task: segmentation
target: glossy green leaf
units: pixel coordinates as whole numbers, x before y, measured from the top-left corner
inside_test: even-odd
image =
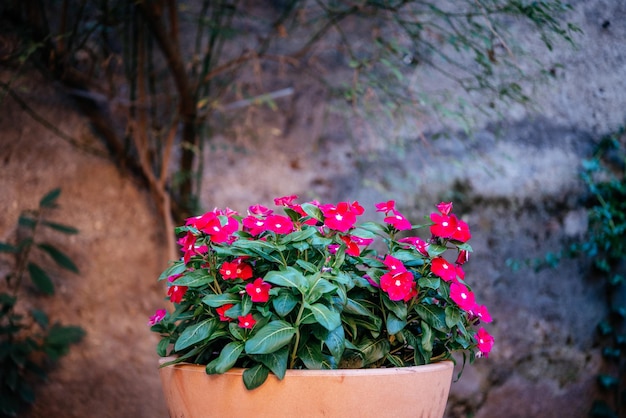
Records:
[[[397,316],[390,312],[387,316],[386,324],[388,333],[391,335],[393,335],[403,330],[406,325],[406,320],[400,320]]]
[[[259,355],[254,355],[255,359],[260,362],[264,365],[274,374],[280,379],[282,380],[285,376],[288,364],[289,350],[287,346],[272,353]]]
[[[440,255],[444,253],[447,249],[448,248],[442,245],[441,245],[432,244],[428,246],[427,251],[430,257],[435,257]]]
[[[296,332],[296,328],[287,322],[281,320],[277,320],[269,323],[257,331],[245,344],[245,349],[248,354],[268,354],[278,350],[289,344]]]
[[[306,214],[312,218],[317,220],[321,222],[323,222],[324,218],[324,216],[322,212],[319,207],[314,205],[310,203],[304,203],[300,206]]]
[[[243,380],[245,385],[248,390],[252,390],[262,385],[266,380],[269,374],[269,370],[265,366],[261,364],[257,364],[251,368],[244,370],[243,375]]]
[[[206,296],[202,300],[202,302],[207,305],[214,308],[220,307],[227,304],[236,304],[241,301],[241,297],[236,294],[225,293],[223,294],[210,294]]]
[[[311,310],[316,321],[325,328],[330,331],[334,330],[341,325],[341,318],[339,313],[330,309],[326,306],[320,303],[311,304],[305,304],[306,307]]]
[[[225,345],[219,356],[208,364],[207,363],[206,370],[207,374],[220,374],[224,373],[233,367],[244,350],[244,343],[239,341],[234,341]]]
[[[287,291],[282,291],[276,296],[271,299],[273,307],[275,311],[279,316],[283,317],[290,313],[295,307],[299,301],[294,295]]]
[[[162,272],[158,278],[159,281],[182,273],[186,270],[186,266],[184,262],[182,261],[177,261],[172,263]]]
[[[177,340],[174,347],[175,351],[180,351],[206,339],[211,335],[216,325],[216,318],[210,318],[185,328]]]
[[[156,351],[159,356],[163,357],[167,356],[167,348],[169,347],[170,343],[170,339],[169,337],[165,337],[161,339],[157,345]]]
[[[374,363],[385,357],[389,353],[390,349],[389,341],[385,339],[380,339],[378,340],[367,340],[357,346],[362,355],[364,360],[364,364],[367,365]]]
[[[435,329],[444,332],[448,332],[449,330],[446,324],[445,317],[445,313],[443,309],[439,307],[432,305],[417,305],[413,308],[423,320]]]
[[[70,258],[62,252],[55,247],[49,244],[41,243],[43,244],[38,244],[38,247],[50,255],[55,262],[61,267],[78,274],[79,270]]]
[[[187,272],[175,280],[175,285],[185,286],[193,288],[201,287],[213,282],[214,278],[210,275],[208,271],[204,269],[200,269]]]
[[[276,285],[298,289],[301,293],[305,293],[308,289],[308,281],[302,273],[296,269],[290,266],[283,270],[278,270],[270,271],[264,278],[265,281]]]
[[[425,321],[421,321],[422,334],[421,341],[421,346],[425,352],[431,353],[433,349],[433,343],[432,339],[433,337],[431,327]]]
[[[341,325],[335,329],[329,332],[324,341],[330,352],[337,362],[341,359],[342,356],[345,349],[345,334],[344,329]]]

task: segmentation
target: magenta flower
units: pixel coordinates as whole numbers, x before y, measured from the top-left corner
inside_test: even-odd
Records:
[[[381,202],[375,205],[377,213],[378,212],[384,212],[385,214],[391,211],[395,210],[395,202],[394,200],[390,200],[386,202]]]
[[[407,237],[399,240],[398,242],[403,243],[407,243],[414,247],[420,253],[425,256],[428,256],[428,248],[429,244],[422,239],[418,237]]]
[[[293,231],[294,227],[291,219],[285,216],[279,215],[269,215],[265,221],[265,225],[267,229],[274,232],[278,234],[287,234]]]
[[[167,312],[165,309],[157,309],[154,315],[150,316],[148,323],[148,325],[152,326],[162,321],[164,318]]]
[[[471,313],[482,321],[488,323],[492,322],[492,318],[486,306],[484,305],[477,305],[472,308]]]
[[[457,282],[453,282],[450,287],[450,298],[462,309],[466,311],[471,311],[475,306],[475,298],[473,293],[463,284]]]
[[[180,303],[188,288],[187,286],[171,285],[168,289],[167,295],[170,297],[170,301],[173,303]]]
[[[380,286],[388,295],[390,300],[395,301],[403,300],[411,294],[413,287],[413,275],[407,271],[396,273],[389,272],[382,275],[380,279]]]
[[[329,229],[342,232],[346,232],[353,227],[356,221],[356,214],[351,205],[347,202],[341,202],[336,205],[338,206],[327,205],[320,207],[325,218],[324,223]]]
[[[450,263],[442,257],[437,257],[432,260],[431,265],[431,269],[432,273],[438,276],[442,279],[447,282],[455,281],[457,274],[455,267]]]
[[[292,203],[299,197],[296,195],[290,195],[288,196],[284,196],[279,198],[275,198],[274,201],[275,205],[280,206],[286,206],[288,207],[292,205]]]
[[[243,217],[242,222],[244,227],[251,235],[256,236],[267,230],[266,224],[264,219],[253,216],[248,216],[244,218]]]
[[[219,272],[222,276],[224,280],[234,279],[238,278],[244,280],[251,278],[253,275],[252,267],[248,264],[244,262],[242,258],[238,258],[230,262],[224,262],[220,268]]]
[[[494,339],[484,328],[480,328],[477,333],[475,337],[477,342],[477,347],[486,358],[491,351],[494,344]]]
[[[456,264],[460,266],[464,264],[468,261],[469,261],[469,252],[466,250],[460,250],[457,257],[456,262]]]
[[[253,315],[249,313],[248,315],[238,317],[239,323],[239,327],[247,329],[252,329],[256,323],[256,321],[253,317]]]
[[[251,215],[256,215],[264,217],[268,216],[273,213],[273,210],[261,205],[256,204],[258,205],[253,205],[248,208],[248,213]]]
[[[436,206],[440,213],[444,215],[449,215],[450,211],[452,210],[452,206],[453,206],[452,202],[442,202],[436,205]]]
[[[222,306],[215,309],[219,315],[220,321],[226,322],[231,321],[231,318],[225,315],[226,311],[227,311],[235,305],[231,304],[226,304]]]
[[[463,221],[456,218],[456,216],[452,215],[456,222],[456,229],[452,235],[451,238],[458,241],[463,242],[468,241],[471,237],[470,230],[468,224]]]
[[[262,278],[257,278],[254,282],[246,285],[246,292],[251,298],[252,302],[256,302],[263,303],[269,301],[269,290],[271,289],[271,285],[268,283],[263,281]]]
[[[384,222],[385,222],[393,226],[399,230],[408,230],[412,228],[411,224],[402,214],[395,210],[392,211],[393,214],[384,218]]]
[[[437,237],[449,238],[457,232],[456,217],[452,216],[453,217],[441,214],[433,213],[429,216],[434,223],[435,224],[430,226],[430,230],[433,235]]]
[[[402,262],[396,258],[388,254],[387,254],[384,260],[383,259],[383,264],[389,269],[392,274],[394,274],[407,271],[406,268]]]

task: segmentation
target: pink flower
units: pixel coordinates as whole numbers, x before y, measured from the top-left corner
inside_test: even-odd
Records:
[[[471,313],[482,321],[488,323],[492,322],[492,318],[486,306],[484,305],[477,305],[472,308]]]
[[[378,212],[382,212],[387,213],[391,211],[395,210],[395,202],[394,200],[390,200],[386,202],[381,202],[375,205],[377,213]]]
[[[455,267],[456,275],[462,280],[464,280],[465,276],[465,273],[463,269],[460,265],[456,265]]]
[[[450,298],[462,309],[466,311],[472,310],[475,306],[475,298],[473,293],[465,285],[460,283],[455,282],[450,285]]]
[[[225,280],[238,278],[244,280],[251,278],[253,275],[252,267],[249,264],[245,263],[241,257],[240,257],[230,262],[224,262],[221,267],[219,271],[222,276]]]
[[[460,250],[457,257],[456,262],[456,264],[460,266],[464,264],[468,261],[469,261],[469,252],[466,250]]]
[[[462,242],[468,241],[471,237],[470,230],[468,224],[463,221],[456,218],[456,216],[452,215],[456,222],[456,229],[451,236],[452,239]]]
[[[290,196],[285,196],[273,199],[276,206],[291,206],[292,204],[298,197],[297,195],[288,195]]]
[[[247,314],[247,315],[238,317],[239,323],[239,327],[247,329],[252,329],[256,323],[256,321],[253,317],[251,313]]]
[[[356,221],[356,217],[362,209],[357,202],[355,202],[357,206],[351,205],[347,202],[341,202],[336,205],[338,206],[327,205],[320,207],[325,218],[324,223],[329,229],[342,232],[346,232],[353,227]]]
[[[407,271],[406,268],[402,262],[396,258],[388,254],[387,254],[383,262],[388,269],[389,269],[392,274],[394,274]]]
[[[455,281],[457,274],[455,267],[442,257],[437,257],[432,260],[431,265],[431,269],[432,273],[438,276],[447,282]]]
[[[484,328],[480,328],[477,333],[475,337],[477,342],[477,347],[486,358],[491,351],[494,344],[494,339]]]
[[[225,315],[226,311],[227,311],[235,305],[231,304],[226,304],[222,306],[217,308],[216,309],[216,310],[220,318],[220,321],[222,321],[226,322],[231,321],[231,318]]]
[[[391,216],[387,216],[383,221],[393,226],[399,230],[408,230],[412,228],[411,223],[399,212],[395,210],[392,211],[393,215]]]
[[[279,215],[271,215],[266,218],[265,224],[266,228],[278,234],[287,234],[293,231],[294,227],[291,219],[285,216]]]
[[[251,215],[256,215],[264,217],[268,216],[274,212],[270,209],[264,206],[260,205],[256,204],[258,205],[253,205],[248,208],[248,213]]]
[[[180,303],[188,288],[187,286],[171,285],[168,289],[167,295],[170,297],[170,301],[173,303]]]
[[[389,296],[389,300],[396,301],[403,300],[409,296],[413,289],[413,275],[407,271],[396,273],[389,272],[382,275],[380,279],[380,286]]]
[[[457,232],[456,217],[452,216],[453,217],[441,214],[433,213],[429,216],[434,223],[434,225],[431,225],[430,230],[433,235],[437,237],[448,238]]]
[[[403,299],[404,302],[408,302],[409,301],[418,294],[417,288],[417,284],[415,283],[413,283],[411,289],[411,290]]]
[[[150,316],[148,323],[151,326],[156,324],[162,321],[164,318],[167,312],[165,309],[157,309],[154,315]]]
[[[418,237],[407,237],[399,240],[398,242],[403,243],[407,243],[415,247],[416,250],[420,253],[425,256],[428,256],[428,246],[429,244],[422,239]]]
[[[230,235],[238,229],[239,225],[236,219],[230,216],[226,216],[220,211],[217,210],[212,212],[208,212],[201,216],[186,219],[186,225],[190,225],[209,235],[214,243],[221,243],[226,242],[230,239]],[[229,210],[227,213],[231,214],[233,212]],[[216,211],[220,213],[219,216]]]
[[[436,206],[440,213],[444,215],[448,215],[452,209],[453,204],[451,203],[453,202],[442,202],[436,205]]]
[[[243,218],[242,222],[244,227],[251,235],[256,236],[267,230],[266,224],[264,219],[253,216],[248,216]]]
[[[346,254],[356,257],[360,256],[360,250],[357,244],[353,241],[351,239],[349,236],[340,236],[341,240],[345,243],[346,247]]]
[[[263,281],[262,278],[257,278],[254,282],[246,285],[246,291],[248,295],[250,295],[252,302],[256,302],[263,303],[269,301],[269,290],[271,289],[271,285]]]

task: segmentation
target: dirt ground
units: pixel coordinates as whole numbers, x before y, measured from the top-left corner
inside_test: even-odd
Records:
[[[33,418],[114,417],[158,418],[167,416],[157,372],[156,337],[150,333],[147,323],[148,317],[163,304],[163,290],[155,280],[167,263],[163,232],[149,197],[133,178],[123,175],[108,159],[80,150],[32,119],[8,96],[0,105],[0,225],[0,241],[12,241],[15,235],[15,226],[21,209],[35,208],[42,195],[59,186],[62,190],[58,209],[51,214],[53,219],[80,229],[79,235],[48,234],[44,236],[72,258],[81,274],[68,273],[53,266],[49,260],[38,260],[47,266],[57,291],[53,297],[29,297],[26,301],[47,311],[51,321],[81,326],[86,332],[86,337],[58,362],[49,375],[48,381],[36,388],[36,405],[24,416]],[[43,84],[34,86],[24,93],[34,110],[79,142],[98,146],[85,120],[50,87]],[[8,265],[0,262],[0,272],[4,278]],[[4,82],[9,75],[0,73]]]

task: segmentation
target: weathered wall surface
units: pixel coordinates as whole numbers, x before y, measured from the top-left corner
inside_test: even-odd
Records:
[[[578,178],[581,160],[589,156],[595,141],[626,122],[626,4],[620,0],[577,1],[571,19],[584,30],[577,50],[560,48],[540,59],[563,64],[552,83],[536,88],[533,94],[541,110],[508,109],[503,120],[479,120],[474,138],[447,131],[448,137],[430,141],[409,127],[389,126],[389,132],[403,131],[402,140],[369,136],[368,126],[359,122],[349,127],[328,111],[331,106],[320,101],[319,92],[297,83],[295,96],[277,101],[278,111],[247,109],[244,123],[225,136],[213,138],[206,150],[202,202],[207,209],[227,206],[242,211],[251,203],[270,204],[273,197],[294,193],[323,201],[358,200],[370,210],[377,201],[395,199],[407,215],[424,215],[440,200],[453,200],[472,228],[474,253],[467,267],[468,279],[495,319],[490,328],[497,341],[492,356],[467,367],[460,381],[453,384],[449,417],[585,417],[595,392],[595,374],[600,366],[600,355],[593,346],[594,328],[603,311],[600,288],[586,275],[588,265],[575,260],[564,261],[554,270],[510,269],[505,260],[532,260],[585,232],[584,189]],[[110,162],[78,151],[35,123],[7,98],[0,111],[0,241],[9,237],[20,209],[34,205],[43,193],[58,185],[63,188],[59,221],[75,224],[82,232],[62,245],[77,259],[82,275],[58,282],[59,290],[50,306],[59,321],[82,325],[88,332],[84,342],[63,359],[39,394],[40,401],[29,417],[166,417],[155,366],[154,340],[145,327],[146,317],[161,305],[161,290],[153,281],[165,263],[163,242],[156,229],[158,221],[148,199],[131,179],[121,177]],[[35,103],[36,109],[76,137],[90,136],[88,127],[67,102],[52,99]],[[59,93],[37,86],[37,96],[55,97]]]

